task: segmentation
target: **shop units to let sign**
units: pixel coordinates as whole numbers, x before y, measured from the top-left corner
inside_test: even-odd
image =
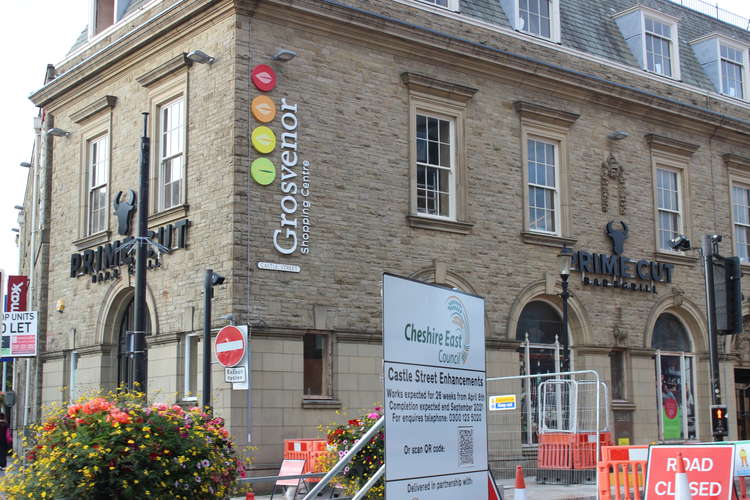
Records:
[[[653,446],[649,447],[647,482],[644,500],[670,500],[675,498],[675,475],[678,469],[678,454],[681,454],[687,475],[691,495],[693,500],[732,500],[732,483],[734,471],[734,445],[707,444],[705,445],[675,445]]]
[[[23,312],[9,312],[3,313],[3,322],[0,328],[0,356],[5,357],[12,357],[35,356],[37,352],[37,311],[25,311]]]
[[[383,325],[386,438],[385,446],[386,482],[386,498],[418,498],[422,500],[436,500],[462,498],[484,500],[488,498],[487,475],[486,383],[484,336],[484,302],[482,298],[454,290],[385,274],[383,278]]]

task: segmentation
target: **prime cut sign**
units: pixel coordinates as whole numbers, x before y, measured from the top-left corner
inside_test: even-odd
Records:
[[[693,500],[731,500],[734,468],[734,445],[686,445],[684,446],[652,446],[649,450],[646,492],[644,500],[670,500],[675,498],[675,476],[678,470],[678,453],[681,454],[688,480],[689,489]]]

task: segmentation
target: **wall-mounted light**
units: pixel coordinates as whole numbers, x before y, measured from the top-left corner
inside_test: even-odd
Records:
[[[63,313],[65,309],[65,304],[63,299],[59,299],[56,301],[55,310],[59,313]]]
[[[12,228],[11,231],[17,233],[21,232],[20,231],[19,228]]]
[[[280,49],[270,58],[275,61],[286,62],[290,61],[297,56],[297,53],[293,51],[285,49]]]
[[[208,64],[210,65],[214,63],[217,58],[210,56],[202,51],[198,50],[194,50],[189,52],[186,57],[190,60],[202,64]]]
[[[614,131],[607,135],[608,139],[617,141],[622,140],[628,137],[629,135],[627,132],[619,130],[615,131]]]
[[[14,208],[15,209],[20,211],[24,211],[24,207],[19,205],[15,205]]]
[[[49,135],[57,137],[69,137],[71,134],[71,132],[55,127],[56,128],[52,128],[47,131],[47,135]]]
[[[22,167],[26,168],[30,168],[32,167],[31,163],[27,162],[21,162],[19,165]]]

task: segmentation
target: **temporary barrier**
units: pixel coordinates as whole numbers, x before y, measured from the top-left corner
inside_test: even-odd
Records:
[[[489,465],[496,479],[500,481],[513,479],[517,465],[521,465],[527,477],[535,477],[537,483],[552,484],[596,483],[596,460],[601,433],[606,430],[606,392],[596,372],[592,370],[578,371],[491,378],[487,378],[488,410],[488,453]],[[575,432],[573,422],[580,424],[587,432]],[[577,393],[575,403],[571,404],[570,388]]]
[[[326,472],[319,464],[319,456],[327,454],[327,441],[323,439],[288,439],[284,441],[284,451],[283,458],[289,460],[305,460],[305,465],[302,473],[305,474],[321,472]],[[318,477],[305,480],[308,482],[318,482]]]
[[[645,486],[645,479],[647,464],[647,460],[610,460],[606,461],[601,461],[598,466],[598,484],[599,500],[641,500],[643,497],[643,490]]]

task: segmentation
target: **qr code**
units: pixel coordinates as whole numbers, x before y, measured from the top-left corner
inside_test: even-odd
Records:
[[[474,442],[473,437],[474,429],[471,427],[458,427],[458,466],[469,466],[474,465]]]

